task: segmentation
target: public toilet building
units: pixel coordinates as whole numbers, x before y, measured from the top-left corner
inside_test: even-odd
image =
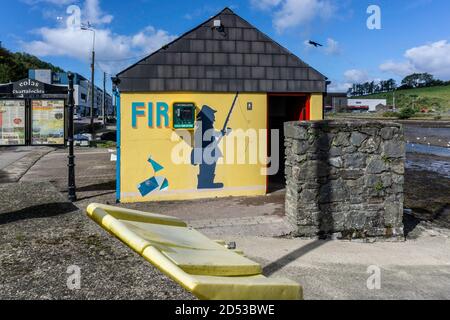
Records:
[[[227,7],[218,14],[142,60],[119,73],[116,79],[119,98],[118,111],[117,199],[122,202],[199,199],[213,197],[265,195],[272,187],[284,184],[284,148],[283,125],[286,121],[323,120],[323,102],[327,87],[327,78],[237,15]]]

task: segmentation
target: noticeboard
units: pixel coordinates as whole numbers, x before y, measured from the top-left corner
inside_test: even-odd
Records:
[[[195,129],[195,111],[196,107],[194,103],[175,103],[173,106],[173,129]]]
[[[25,100],[16,100],[13,99],[9,100],[0,100],[0,146],[26,145],[26,107]]]
[[[37,100],[31,100],[31,116],[32,120],[31,133],[31,145],[64,145],[65,137],[65,100],[35,99]]]

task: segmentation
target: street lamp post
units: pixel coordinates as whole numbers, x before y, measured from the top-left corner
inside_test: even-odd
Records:
[[[105,128],[107,124],[106,115],[107,117],[106,102],[106,72],[104,72],[103,77],[103,101],[102,106],[103,112],[103,125]]]
[[[96,35],[95,30],[91,27],[89,23],[86,25],[82,25],[81,28],[84,31],[89,31],[93,32],[93,44],[92,51],[91,72],[91,100],[90,121],[90,125],[92,137],[94,136],[94,110],[95,100],[94,102],[95,96],[95,47],[95,43]]]
[[[74,82],[74,77],[73,73],[69,72],[68,75],[69,82],[68,95],[68,140],[69,144],[68,167],[68,197],[69,201],[73,202],[77,200],[76,192],[75,175],[75,166],[74,143]]]
[[[393,111],[396,111],[396,98],[395,94],[396,92],[396,88],[394,88],[393,93]]]

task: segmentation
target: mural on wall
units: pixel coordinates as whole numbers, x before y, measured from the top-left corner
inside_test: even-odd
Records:
[[[267,140],[266,128],[267,122],[267,93],[239,93],[233,109],[233,101],[237,93],[163,93],[121,94],[120,130],[120,147],[118,155],[118,196],[123,203],[129,203],[145,201],[163,201],[182,200],[232,196],[252,196],[266,194],[267,170],[266,156]],[[193,114],[180,120],[189,118],[189,129],[175,127],[177,110],[181,103],[183,108],[192,107]],[[169,185],[168,189],[161,190],[166,178]],[[149,161],[149,155],[160,167]],[[204,133],[206,137],[205,141],[201,138]]]
[[[197,186],[198,189],[219,189],[224,187],[223,183],[214,182],[217,162],[223,155],[218,146],[222,132],[214,130],[215,115],[216,111],[208,106],[204,105],[202,108],[197,117],[197,124],[194,135],[195,143],[191,159],[192,165],[199,165],[198,185]]]
[[[223,155],[219,147],[219,145],[223,137],[231,133],[231,129],[227,127],[239,94],[237,93],[234,100],[223,127],[221,131],[214,130],[214,123],[216,119],[215,114],[217,111],[206,105],[203,106],[197,117],[197,123],[194,135],[194,147],[191,156],[191,164],[195,166],[199,166],[197,189],[220,189],[224,188],[224,184],[219,182],[215,182],[216,170],[217,162]]]
[[[155,176],[148,179],[139,185],[138,189],[141,195],[144,197],[156,191],[164,191],[168,190],[169,185],[168,180],[164,177],[160,176],[156,176],[156,174],[164,169],[164,167],[154,160],[150,155],[148,162],[151,166],[154,172]]]

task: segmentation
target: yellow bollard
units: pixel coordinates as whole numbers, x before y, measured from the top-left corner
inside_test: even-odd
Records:
[[[86,209],[89,217],[164,273],[198,298],[208,300],[297,300],[302,299],[302,289],[300,285],[290,280],[263,277],[261,265],[244,257],[242,251],[225,249],[223,241],[213,241],[197,231],[188,227],[186,223],[177,218],[99,204],[92,204]]]

